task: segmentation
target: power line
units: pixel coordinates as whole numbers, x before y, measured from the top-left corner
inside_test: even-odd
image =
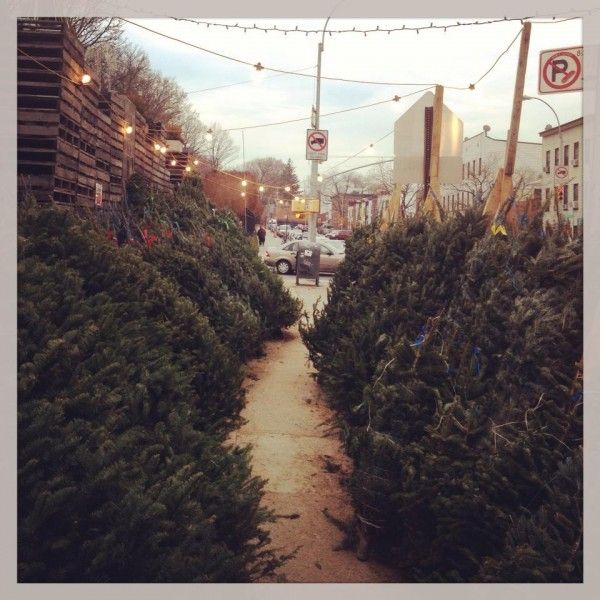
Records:
[[[344,109],[322,114],[321,117],[330,116],[367,108],[395,101],[399,101],[401,98],[400,96],[396,96],[389,99],[383,100],[368,104]],[[303,117],[277,122],[263,124],[253,125],[242,127],[224,129],[224,131],[242,131],[246,129],[260,128],[310,120],[310,116],[306,117]],[[411,95],[425,91],[433,86],[428,87],[411,93],[404,96],[403,97],[407,97]]]
[[[241,64],[252,67],[260,71],[265,70],[272,72],[316,79],[316,75],[283,70],[265,66],[258,62],[254,64],[250,62],[234,57],[223,54],[162,33],[126,19],[121,18],[121,20],[159,36],[220,57]],[[425,83],[419,82],[386,82],[378,81],[358,80],[335,77],[321,76],[324,80],[375,85],[412,86],[421,85],[431,87],[437,84],[434,82]],[[490,73],[499,61],[515,42],[516,38],[511,41],[507,48],[497,57],[493,64],[477,81],[477,84]],[[454,86],[444,85],[445,88],[456,90],[474,90],[475,84],[471,83],[466,86]]]
[[[252,67],[258,70],[264,70],[272,72],[316,79],[316,75],[290,71],[263,66],[260,62],[254,63],[205,48],[192,43],[160,32],[129,20],[120,17],[121,20],[134,26],[169,40],[177,42],[204,52],[241,64]],[[387,82],[349,79],[337,77],[321,76],[321,79],[351,83],[355,83],[375,85],[406,86],[422,85],[431,86],[436,85],[435,83],[411,82]]]
[[[247,80],[233,83],[225,84],[213,87],[190,91],[186,92],[188,95],[221,89],[229,87],[251,83],[252,83],[256,80],[251,79]],[[264,77],[264,79],[271,79],[288,75],[288,73],[280,73]],[[296,70],[291,72],[291,74],[294,74],[316,68],[312,66],[301,69]]]

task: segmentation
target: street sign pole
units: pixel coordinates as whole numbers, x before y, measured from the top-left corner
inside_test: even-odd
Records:
[[[319,44],[318,49],[317,76],[316,81],[316,98],[313,116],[314,128],[319,130],[320,112],[320,95],[321,73],[321,59],[324,46],[324,41],[325,31],[329,20],[328,16],[323,31],[322,40]],[[310,194],[314,197],[318,195],[318,160],[312,160],[311,165]],[[317,215],[310,212],[308,220],[308,240],[313,243],[316,242],[316,233]]]

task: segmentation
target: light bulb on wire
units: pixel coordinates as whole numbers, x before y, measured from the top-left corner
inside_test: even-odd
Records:
[[[171,159],[171,164],[172,166],[176,166],[177,162],[174,158],[172,161]]]
[[[242,191],[241,193],[241,197],[245,197],[246,196],[246,192]]]
[[[190,172],[191,171],[191,167],[189,165],[185,167],[186,172]]]
[[[125,133],[128,135],[132,133],[133,131],[133,127],[131,125],[127,125],[125,128]]]
[[[258,189],[260,190],[258,191],[262,193],[263,191],[264,193],[264,186],[262,185],[260,185]]]
[[[89,74],[85,73],[84,73],[81,78],[81,83],[84,85],[86,85],[90,83],[91,81],[91,77]]]
[[[287,187],[286,185],[284,189],[286,192],[290,192],[291,189],[289,185]]]
[[[264,68],[260,62],[259,62],[254,65],[254,69],[252,72],[252,77],[253,81],[258,83],[261,82],[264,76]]]
[[[160,152],[163,154],[165,154],[167,150],[168,149],[164,146],[163,145],[160,149]]]
[[[196,159],[193,161],[194,165],[198,165],[199,163],[198,159]]]
[[[241,181],[241,183],[242,187],[246,187],[247,186],[247,182],[245,179]]]
[[[159,149],[160,151],[161,147],[159,143],[155,143],[154,145],[154,149],[158,151]]]

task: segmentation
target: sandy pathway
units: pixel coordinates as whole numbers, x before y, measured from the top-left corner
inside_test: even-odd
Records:
[[[340,481],[352,468],[335,434],[328,434],[325,422],[332,414],[322,397],[319,387],[310,376],[312,369],[308,364],[308,355],[295,326],[282,339],[267,343],[266,356],[249,364],[250,378],[245,382],[248,392],[247,405],[242,415],[248,422],[232,436],[236,444],[252,444],[253,470],[256,475],[268,480],[264,502],[278,514],[300,514],[296,519],[282,518],[270,526],[273,547],[288,552],[301,545],[296,557],[279,570],[280,579],[290,582],[377,582],[391,581],[391,575],[380,566],[357,560],[353,552],[333,549],[343,538],[342,532],[324,517],[322,510],[326,507],[332,515],[348,521],[353,515],[350,500]],[[328,278],[323,278],[320,286],[296,286],[294,277],[285,277],[285,283],[310,309],[319,296],[325,296]],[[326,471],[326,461],[331,464]]]

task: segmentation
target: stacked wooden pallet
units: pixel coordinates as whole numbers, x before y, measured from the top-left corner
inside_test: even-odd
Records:
[[[65,33],[65,24],[59,20],[41,19],[18,19],[18,98],[18,169],[22,185],[29,187],[39,200],[55,200],[61,202],[74,203],[77,193],[77,183],[81,103],[75,90],[83,72],[76,67],[83,61],[83,49]]]
[[[122,201],[127,180],[134,172],[144,176],[155,189],[165,192],[173,191],[173,170],[167,167],[167,156],[155,148],[155,143],[166,145],[166,133],[160,124],[150,127],[128,98],[118,93],[100,91],[97,78],[91,72],[91,81],[85,84],[81,78],[86,72],[83,48],[66,22],[59,19],[36,18],[18,20],[18,171],[22,188],[31,190],[39,200],[90,207],[107,203],[114,204]],[[180,181],[186,164],[182,157],[175,173],[175,181]]]

